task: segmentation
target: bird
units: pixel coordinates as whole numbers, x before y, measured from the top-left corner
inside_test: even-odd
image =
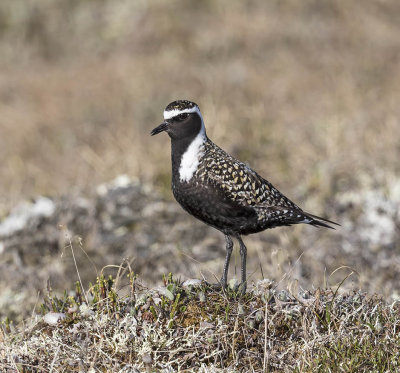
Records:
[[[238,241],[241,260],[241,281],[239,286],[243,295],[247,290],[246,268],[247,249],[241,236],[257,233],[267,229],[283,226],[289,226],[302,223],[314,226],[335,229],[332,225],[340,225],[332,221],[306,212],[279,191],[274,186],[246,164],[236,159],[210,140],[207,135],[203,117],[197,104],[188,100],[176,100],[167,105],[163,113],[163,122],[151,131],[151,137],[165,131],[171,139],[172,191],[175,198],[182,208],[196,218],[220,231],[225,235],[226,247],[226,255],[221,279],[217,286],[226,289],[229,265],[233,248],[233,237]]]

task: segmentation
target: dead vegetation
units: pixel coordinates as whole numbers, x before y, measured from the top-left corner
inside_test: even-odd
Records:
[[[163,108],[175,98],[188,98],[198,103],[204,114],[209,135],[231,153],[248,162],[291,197],[306,202],[306,206],[331,215],[330,205],[324,205],[332,195],[360,185],[359,175],[390,171],[398,175],[399,119],[400,40],[397,16],[400,12],[398,1],[363,1],[362,8],[356,1],[286,1],[252,1],[248,4],[237,1],[202,2],[190,1],[134,1],[118,0],[97,2],[80,0],[61,4],[54,0],[44,0],[31,5],[24,0],[0,2],[0,111],[0,159],[5,160],[0,172],[0,178],[8,182],[0,184],[0,215],[24,198],[39,195],[58,195],[73,191],[92,190],[93,186],[124,173],[160,185],[168,196],[170,167],[169,150],[164,138],[150,139],[148,133],[160,121]]]
[[[0,350],[0,368],[5,372],[20,372],[81,371],[94,372],[111,371],[115,372],[186,371],[213,372],[223,371],[264,372],[268,371],[307,372],[323,371],[364,372],[376,371],[395,372],[399,370],[400,354],[400,302],[388,304],[377,297],[358,292],[340,295],[336,290],[301,291],[294,294],[286,290],[278,291],[270,280],[259,281],[256,287],[241,298],[237,295],[234,285],[225,292],[215,292],[199,280],[177,281],[170,275],[164,278],[164,286],[151,290],[143,288],[136,276],[125,268],[116,279],[101,276],[86,294],[77,283],[75,290],[58,298],[49,293],[41,307],[43,317],[37,316],[20,332],[10,331],[11,326],[3,323]],[[121,287],[126,295],[120,295]]]
[[[128,258],[135,272],[139,273],[147,287],[157,286],[163,274],[171,270],[181,278],[201,278],[213,281],[220,277],[224,259],[223,234],[190,217],[175,202],[164,199],[151,184],[142,184],[123,175],[112,182],[100,185],[96,197],[66,196],[60,199],[41,197],[32,202],[20,203],[0,224],[0,242],[1,248],[0,277],[0,319],[7,317],[17,323],[28,317],[50,283],[57,295],[78,280],[77,267],[85,287],[103,267],[119,263],[122,258]],[[387,189],[369,187],[356,193],[349,192],[337,197],[334,202],[337,219],[343,225],[336,231],[328,231],[305,226],[276,229],[244,238],[248,244],[248,273],[250,286],[267,276],[277,282],[280,291],[289,286],[300,286],[307,289],[326,288],[337,285],[348,275],[348,280],[340,288],[347,291],[366,289],[372,294],[377,292],[390,303],[399,299],[397,286],[400,276],[397,248],[400,233],[396,227],[400,224],[400,215],[396,201],[400,201],[398,182],[394,179],[387,181]],[[239,254],[234,252],[229,277],[235,277],[240,267]],[[107,273],[116,275],[115,270]]]

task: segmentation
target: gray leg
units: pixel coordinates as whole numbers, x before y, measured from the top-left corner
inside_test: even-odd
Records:
[[[221,284],[223,288],[226,288],[227,284],[228,269],[229,269],[230,260],[233,248],[233,242],[230,236],[229,235],[225,235],[226,243],[226,256],[223,270],[223,274],[221,280]]]
[[[241,279],[242,293],[244,294],[246,291],[247,284],[246,275],[246,263],[247,249],[245,245],[240,236],[237,237],[240,246],[241,266]]]

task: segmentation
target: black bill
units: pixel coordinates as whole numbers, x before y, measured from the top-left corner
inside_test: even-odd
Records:
[[[157,127],[155,128],[151,131],[151,136],[153,136],[157,134],[167,130],[168,124],[169,123],[164,122],[162,123]]]

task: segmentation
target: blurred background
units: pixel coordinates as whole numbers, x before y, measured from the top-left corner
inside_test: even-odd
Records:
[[[302,226],[267,231],[246,239],[250,255],[249,272],[252,280],[269,277],[277,281],[288,280],[300,287],[318,287],[339,282],[354,270],[346,284],[393,299],[399,296],[400,264],[400,182],[399,178],[400,130],[400,4],[397,0],[368,1],[243,1],[79,0],[67,1],[45,0],[36,1],[14,0],[0,2],[0,215],[5,220],[9,211],[22,201],[44,195],[55,199],[68,195],[96,196],[98,185],[125,173],[147,193],[141,195],[142,209],[156,200],[160,203],[152,216],[167,214],[162,232],[143,239],[150,250],[138,249],[139,236],[112,253],[84,240],[83,245],[96,265],[119,264],[124,257],[139,258],[135,268],[146,284],[160,284],[162,273],[172,271],[183,278],[220,275],[224,256],[224,240],[221,234],[186,216],[172,200],[170,189],[170,144],[167,136],[149,137],[149,131],[161,122],[164,107],[174,99],[194,100],[201,108],[210,138],[226,150],[251,166],[307,211],[338,221],[343,226],[334,232]],[[15,293],[26,285],[28,260],[17,261],[4,244],[0,253],[9,272],[8,283],[22,273],[21,280],[0,304],[17,302]],[[36,290],[46,286],[43,261],[36,258],[32,263],[41,266],[41,276],[34,269],[29,272],[30,282],[39,275],[40,281],[26,294],[36,300]],[[61,270],[52,274],[54,286],[60,290],[76,279],[76,272]],[[71,258],[60,247],[46,263],[71,263]],[[92,266],[83,258],[80,266],[87,281],[93,277]],[[40,257],[40,249],[30,251],[29,240],[24,250]],[[143,234],[139,223],[133,229],[138,234]],[[22,251],[17,241],[13,250]],[[178,258],[171,264],[171,254]],[[236,256],[233,272],[238,265]]]

